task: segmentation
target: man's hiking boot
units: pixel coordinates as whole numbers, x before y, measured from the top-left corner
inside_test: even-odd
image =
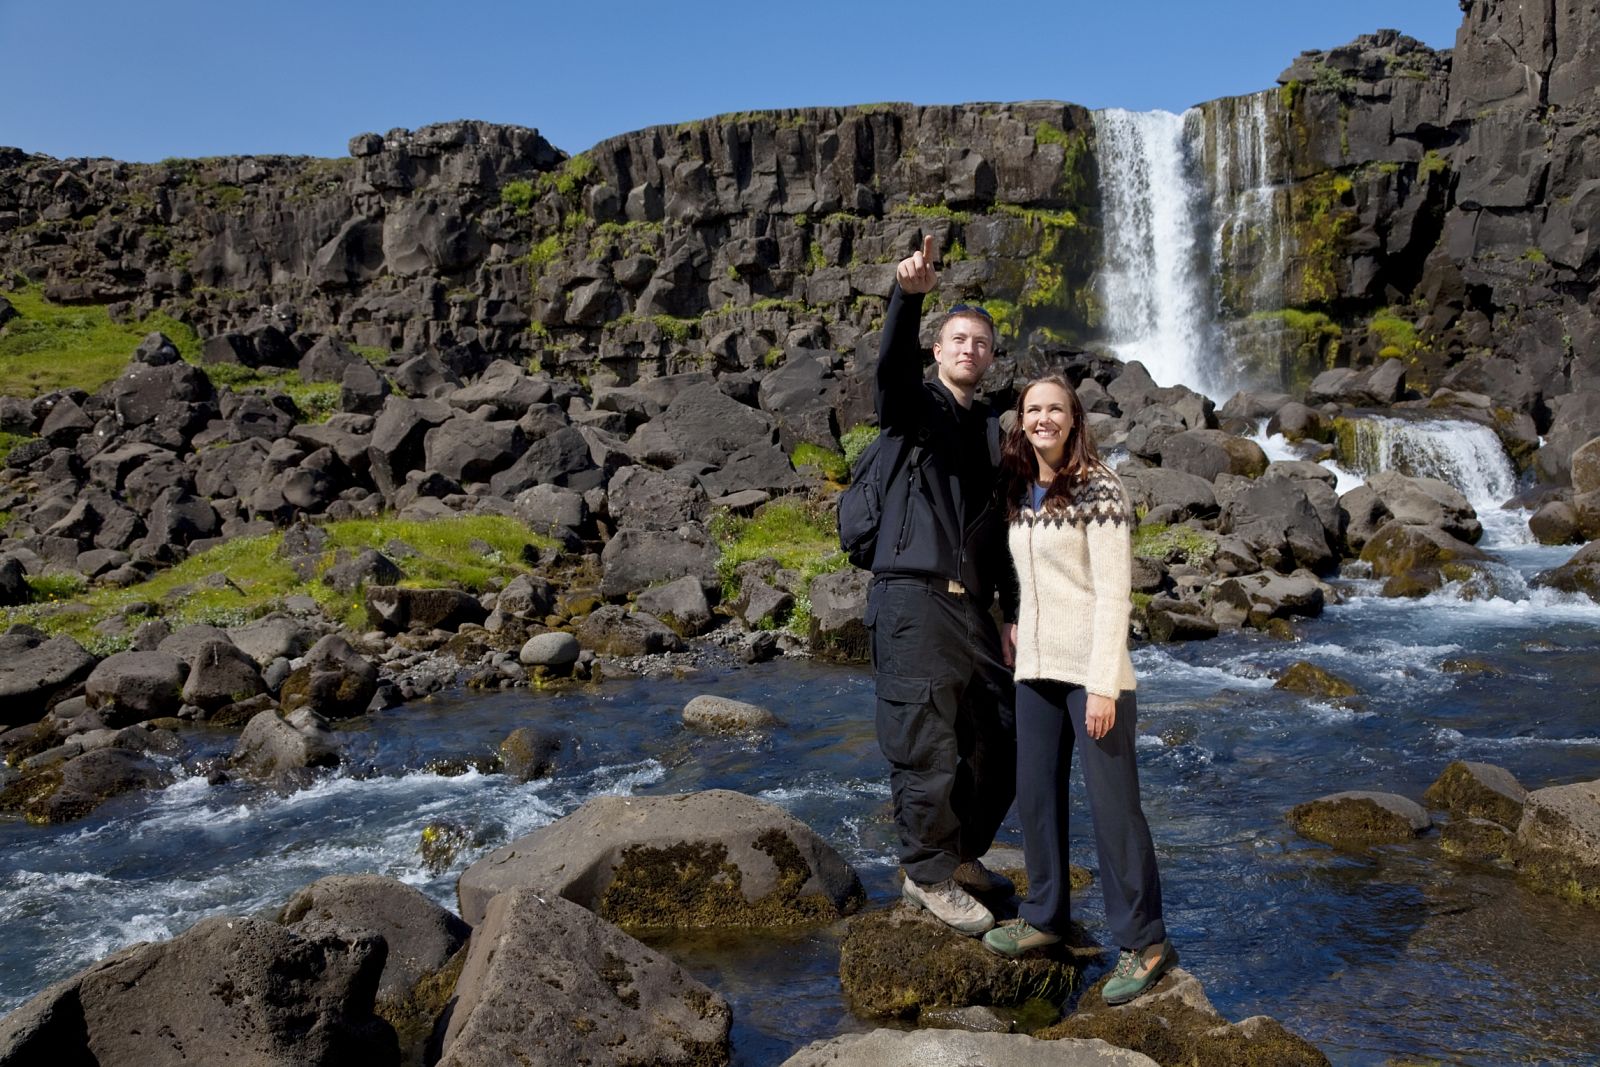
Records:
[[[1015,959],[1034,949],[1046,947],[1060,943],[1063,937],[1036,928],[1022,919],[1016,919],[991,929],[983,936],[983,944],[989,950],[1006,957]]]
[[[1151,989],[1162,975],[1178,962],[1178,953],[1167,940],[1137,952],[1124,950],[1110,980],[1102,988],[1102,997],[1108,1005],[1119,1005],[1129,1002]]]
[[[918,884],[908,876],[902,884],[902,897],[912,904],[928,910],[933,916],[959,932],[971,936],[980,935],[994,926],[994,918],[989,910],[952,879],[926,886]]]
[[[979,896],[990,896],[1011,897],[1015,892],[1015,885],[1010,879],[989,869],[978,858],[962,862],[953,873],[953,880],[970,893]]]

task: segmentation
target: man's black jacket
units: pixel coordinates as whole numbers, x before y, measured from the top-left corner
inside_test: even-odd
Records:
[[[998,592],[1005,619],[1015,616],[1016,584],[1007,549],[1004,516],[998,490],[999,428],[995,413],[979,400],[973,403],[986,419],[986,441],[976,446],[988,450],[989,490],[981,500],[964,500],[961,477],[963,439],[959,403],[941,382],[924,378],[925,355],[918,342],[923,294],[907,294],[896,285],[890,297],[876,377],[876,410],[885,445],[900,451],[917,448],[918,463],[899,462],[899,474],[884,491],[881,523],[871,568],[873,575],[912,574],[957,580],[984,606]]]

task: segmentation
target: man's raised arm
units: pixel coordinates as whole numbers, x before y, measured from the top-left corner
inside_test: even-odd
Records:
[[[880,356],[877,370],[875,400],[880,430],[906,425],[916,420],[924,369],[924,357],[919,341],[923,296],[937,286],[938,274],[933,264],[934,241],[932,236],[924,236],[922,248],[899,263],[880,342]]]

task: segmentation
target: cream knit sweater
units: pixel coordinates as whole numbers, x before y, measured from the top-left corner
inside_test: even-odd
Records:
[[[1015,676],[1018,681],[1048,679],[1083,685],[1090,693],[1115,698],[1120,691],[1136,689],[1128,644],[1131,597],[1131,542],[1132,508],[1120,479],[1109,469],[1099,469],[1073,489],[1061,514],[1037,513],[1025,504],[1009,529],[1009,545],[1020,588]]]

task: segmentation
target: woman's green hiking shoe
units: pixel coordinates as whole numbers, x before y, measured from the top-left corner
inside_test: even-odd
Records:
[[[1178,953],[1167,940],[1138,952],[1123,950],[1112,976],[1101,989],[1102,997],[1108,1005],[1119,1005],[1131,1001],[1151,989],[1162,975],[1178,962]]]
[[[1037,929],[1020,918],[995,927],[984,935],[983,942],[986,948],[1008,958],[1017,958],[1031,950],[1057,944],[1062,940],[1061,936]]]

